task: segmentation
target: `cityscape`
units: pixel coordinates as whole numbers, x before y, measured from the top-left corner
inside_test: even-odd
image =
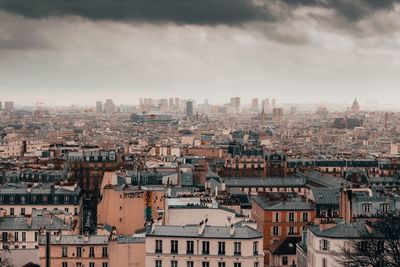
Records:
[[[400,0],[50,0],[0,0],[0,267],[400,267]]]
[[[274,99],[252,99],[250,103],[242,103],[240,97],[232,97],[225,105],[214,105],[208,102],[198,103],[194,100],[172,97],[163,99],[140,98],[135,106],[118,105],[112,99],[100,100],[89,107],[69,107],[47,108],[39,105],[20,109],[10,101],[1,103],[0,120],[1,131],[0,156],[0,226],[2,234],[2,263],[18,266],[145,266],[338,266],[342,248],[350,248],[353,241],[362,238],[362,231],[373,228],[373,222],[382,218],[382,212],[393,212],[400,207],[399,144],[399,112],[365,111],[355,98],[345,110],[332,112],[325,107],[303,110],[296,107],[284,108]]]

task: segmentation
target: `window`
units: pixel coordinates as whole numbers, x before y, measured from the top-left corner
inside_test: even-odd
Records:
[[[194,262],[192,261],[187,261],[186,267],[194,267]]]
[[[321,240],[320,241],[320,250],[330,251],[329,250],[329,245],[330,245],[328,240],[324,239],[323,239]]]
[[[303,212],[302,217],[303,222],[308,222],[308,212]]]
[[[155,260],[155,267],[162,267],[162,260]]]
[[[62,267],[68,267],[68,262],[62,262]]]
[[[108,262],[103,262],[102,265],[102,267],[108,267]]]
[[[282,259],[282,265],[287,265],[288,263],[288,257],[287,256],[283,256]]]
[[[256,242],[253,242],[253,255],[258,255],[258,241],[254,241]]]
[[[383,212],[388,212],[389,208],[389,204],[388,203],[384,203],[380,205],[380,210]]]
[[[62,257],[68,257],[68,247],[62,247]]]
[[[89,267],[95,267],[95,263],[93,262],[89,262]]]
[[[218,255],[225,255],[225,242],[218,242]]]
[[[327,267],[328,266],[328,262],[327,258],[323,258],[322,261],[322,267]]]
[[[218,262],[218,267],[226,267],[226,266],[225,262]]]
[[[274,215],[274,222],[279,222],[280,220],[280,213],[279,212],[275,212]]]
[[[292,226],[291,225],[288,229],[288,235],[294,235],[295,233],[295,228]]]
[[[76,247],[76,257],[82,257],[82,247]]]
[[[176,260],[172,260],[171,263],[171,267],[178,267],[178,262]]]
[[[202,262],[202,267],[210,267],[210,263],[208,262]]]
[[[26,242],[26,232],[22,232],[22,242]]]
[[[202,244],[202,254],[205,255],[209,255],[209,249],[210,245],[209,241],[203,241]]]
[[[95,257],[94,248],[95,247],[89,247],[89,257]]]
[[[320,213],[320,217],[322,218],[326,218],[327,216],[327,212],[325,210],[321,210]]]
[[[25,215],[25,208],[21,208],[21,212],[20,213],[21,215]]]
[[[18,233],[19,232],[15,232],[14,235],[14,241],[17,242],[18,242],[18,236],[19,238]]]
[[[290,222],[294,222],[295,220],[295,216],[294,212],[289,212],[288,215],[288,221]]]
[[[279,228],[277,226],[273,226],[273,231],[272,231],[274,236],[278,236],[279,234]]]
[[[14,208],[10,208],[10,216],[14,216]]]
[[[106,247],[102,247],[102,257],[108,257],[108,248]]]
[[[171,254],[178,254],[178,241],[176,240],[171,240]]]
[[[162,253],[163,249],[162,251],[162,240],[156,240],[156,244],[155,253]]]
[[[234,255],[236,256],[240,256],[241,254],[241,242],[234,242]]]
[[[259,262],[254,262],[254,267],[260,267],[260,266]]]
[[[363,204],[363,209],[365,213],[369,213],[371,210],[371,204],[367,203]]]
[[[189,254],[193,254],[194,252],[194,241],[187,241],[187,252],[185,253]]]
[[[237,262],[235,264],[234,262],[234,267],[241,267],[241,263]]]

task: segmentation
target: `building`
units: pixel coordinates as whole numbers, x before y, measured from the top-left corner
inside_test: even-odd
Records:
[[[7,112],[13,111],[14,109],[14,102],[10,101],[6,101],[4,105],[4,110]]]
[[[343,249],[352,249],[352,240],[358,239],[368,231],[366,224],[363,222],[351,222],[327,220],[322,222],[318,225],[312,226],[307,230],[307,234],[304,236],[302,241],[297,244],[297,267],[342,267],[343,265],[338,261]]]
[[[259,105],[258,101],[259,102],[258,98],[253,98],[251,104],[251,109],[254,111],[258,111]]]
[[[5,217],[3,211],[0,215],[0,231],[1,235],[0,250],[0,259],[8,259],[15,266],[23,266],[30,262],[37,264],[39,263],[38,238],[39,236],[47,231],[50,236],[61,234],[68,234],[66,235],[78,234],[79,230],[76,221],[72,220],[69,215],[62,212],[54,211],[51,212],[35,210],[31,215]]]
[[[158,211],[164,210],[164,190],[143,190],[136,187],[125,185],[119,186],[107,185],[102,189],[101,196],[101,200],[97,207],[97,223],[99,227],[103,227],[105,225],[110,225],[114,226],[119,234],[128,235],[132,235],[139,230],[143,230],[146,220],[157,219],[159,218]]]
[[[351,112],[356,113],[358,113],[360,111],[360,107],[356,98],[355,98],[352,104],[351,108]]]
[[[281,122],[283,119],[283,109],[281,108],[273,108],[272,115],[274,123],[275,122]]]
[[[107,99],[104,105],[104,109],[105,113],[110,114],[115,112],[116,110],[115,104],[114,103],[112,99]]]
[[[98,113],[102,113],[103,111],[103,105],[101,101],[97,101],[96,104],[96,112]]]
[[[241,101],[240,97],[234,97],[230,99],[230,105],[232,109],[236,112],[238,112],[240,108],[241,102]]]
[[[194,105],[193,101],[189,100],[191,101],[186,101],[186,116],[190,118],[193,117],[194,113]]]
[[[82,210],[82,193],[80,188],[75,184],[56,185],[50,184],[34,184],[26,183],[10,184],[0,185],[0,209],[4,211],[6,216],[19,216],[32,215],[35,210],[62,211],[74,217],[79,223]]]
[[[181,266],[200,267],[230,266],[237,267],[259,267],[264,266],[263,255],[262,234],[256,230],[247,226],[241,227],[229,226],[225,227],[217,226],[208,226],[207,222],[203,222],[198,225],[174,226],[154,226],[148,233],[146,237],[146,266],[171,266],[176,267]]]
[[[265,256],[265,264],[271,264],[270,258],[271,250],[274,251],[274,244],[289,237],[301,236],[302,232],[306,230],[309,224],[314,221],[315,215],[315,211],[313,205],[308,202],[303,198],[296,197],[293,193],[277,193],[275,194],[260,194],[254,197],[252,207],[251,218],[257,222],[258,230],[263,233],[263,241]],[[267,250],[273,245],[270,251]]]
[[[124,236],[108,235],[61,235],[51,236],[50,241],[50,256],[48,259],[50,262],[50,266],[61,267],[106,267],[119,266],[123,267],[138,266],[145,266],[145,238],[137,236]],[[40,266],[46,266],[47,255],[46,254],[46,236],[40,236],[39,241]]]

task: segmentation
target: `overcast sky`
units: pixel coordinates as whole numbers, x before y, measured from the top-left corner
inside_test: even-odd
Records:
[[[157,98],[177,96],[183,98],[208,99],[212,102],[227,102],[231,96],[241,96],[244,103],[254,97],[265,98],[276,98],[281,102],[351,102],[356,95],[362,104],[377,100],[382,103],[400,103],[400,1],[392,0],[150,0],[87,0],[75,1],[53,0],[0,0],[0,101],[11,100],[21,104],[32,104],[38,101],[58,105],[78,104],[85,105],[112,97],[117,104],[136,104],[139,97],[152,97]]]

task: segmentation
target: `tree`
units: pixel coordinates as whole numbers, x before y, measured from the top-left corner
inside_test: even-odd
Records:
[[[348,246],[343,247],[341,255],[336,260],[345,266],[384,267],[396,267],[400,266],[400,210],[396,210],[392,212],[380,213],[376,221],[365,221],[365,228],[359,232],[359,238],[350,239]]]

